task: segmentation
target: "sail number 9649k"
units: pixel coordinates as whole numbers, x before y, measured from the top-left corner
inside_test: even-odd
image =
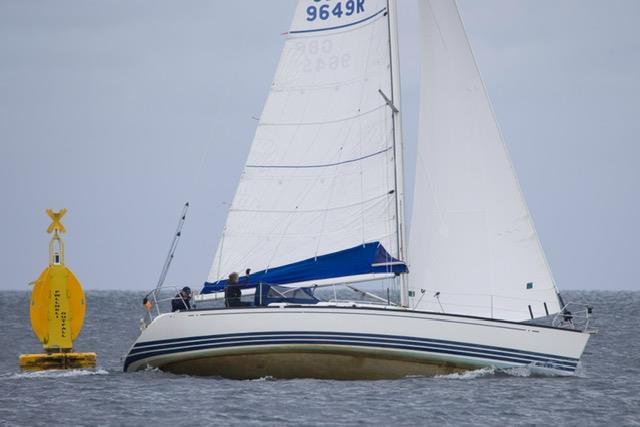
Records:
[[[347,0],[345,1],[340,1],[333,3],[327,3],[320,5],[312,5],[306,8],[307,16],[307,21],[313,21],[317,19],[326,20],[332,16],[339,18],[343,16],[351,16],[355,14],[363,13],[365,10],[364,5],[366,0]],[[319,3],[323,0],[313,0],[317,3]]]

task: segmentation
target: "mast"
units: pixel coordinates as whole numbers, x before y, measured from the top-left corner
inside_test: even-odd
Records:
[[[391,92],[390,98],[392,113],[395,178],[396,221],[397,231],[398,259],[406,262],[406,246],[404,204],[404,180],[403,147],[401,114],[399,107],[401,103],[400,92],[400,70],[397,15],[397,0],[387,0],[389,37]],[[400,306],[408,307],[408,274],[400,274]]]

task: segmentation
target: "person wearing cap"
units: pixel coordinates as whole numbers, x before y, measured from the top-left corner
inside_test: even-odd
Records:
[[[225,293],[225,307],[235,307],[242,306],[241,297],[242,294],[239,282],[239,274],[236,272],[232,272],[229,276],[226,284],[224,289]]]
[[[187,286],[186,286],[171,300],[172,312],[178,311],[189,310],[191,309],[191,305],[190,301],[192,296],[191,289]]]

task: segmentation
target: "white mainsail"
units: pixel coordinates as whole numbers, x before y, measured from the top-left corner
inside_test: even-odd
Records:
[[[225,278],[231,271],[263,271],[378,241],[393,258],[399,257],[398,229],[396,217],[397,199],[393,111],[382,94],[392,100],[390,37],[387,0],[354,0],[331,2],[301,0],[298,4],[269,95],[258,125],[247,161],[238,186],[208,278],[210,284]]]
[[[411,298],[410,305],[423,310],[482,316],[519,321],[560,311],[556,288],[494,116],[454,0],[434,0],[419,2],[423,44],[422,53],[420,126],[409,253]]]

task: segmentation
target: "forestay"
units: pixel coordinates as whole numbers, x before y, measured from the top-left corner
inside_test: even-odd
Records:
[[[420,129],[409,253],[411,273],[410,277],[411,305],[424,310],[482,316],[519,321],[560,311],[556,288],[492,111],[454,0],[421,2],[422,52]]]
[[[246,267],[265,275],[272,269],[290,265],[302,260],[313,262],[325,256],[368,244],[383,247],[390,259],[385,272],[406,271],[404,263],[398,261],[393,125],[392,110],[379,91],[391,99],[390,50],[386,0],[317,1],[305,0],[298,3],[290,31],[285,34],[285,44],[271,89],[259,122],[247,161],[238,186],[204,291],[213,291],[212,286],[233,271],[244,272]],[[348,281],[350,276],[379,272],[380,265],[369,270],[341,268],[332,273],[323,270],[322,278],[335,277],[335,281]],[[309,272],[309,264],[301,265]]]

